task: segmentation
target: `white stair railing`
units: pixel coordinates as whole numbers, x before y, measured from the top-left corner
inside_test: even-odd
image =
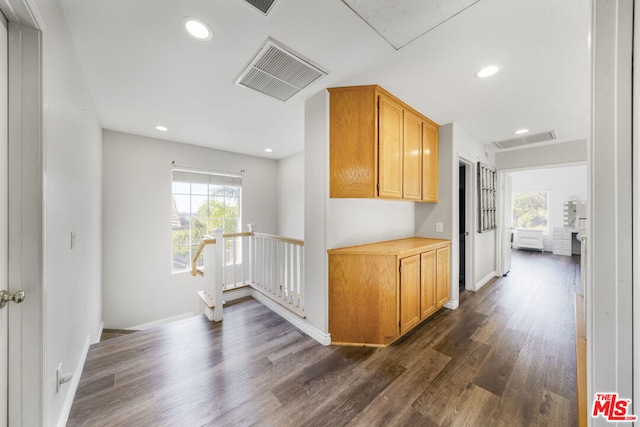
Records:
[[[222,321],[223,301],[223,292],[249,285],[257,291],[280,304],[299,316],[304,317],[304,241],[253,232],[255,225],[249,224],[249,232],[224,234],[222,229],[216,229],[214,235],[204,237],[192,260],[192,276],[203,275],[205,288],[197,293],[205,304],[205,313],[211,321]],[[198,258],[204,254],[204,269],[197,268]]]
[[[251,281],[254,288],[304,318],[304,241],[255,232],[252,231],[251,256],[252,272]]]

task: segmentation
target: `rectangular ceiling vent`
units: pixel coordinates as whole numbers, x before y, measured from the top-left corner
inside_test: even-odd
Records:
[[[547,132],[525,135],[510,139],[499,141],[493,141],[497,146],[504,149],[509,148],[519,147],[531,144],[555,140],[557,138],[555,132],[556,131],[547,131]]]
[[[244,0],[245,2],[253,7],[259,11],[266,16],[271,11],[276,0]]]
[[[313,64],[269,39],[246,68],[242,72],[236,80],[236,84],[247,87],[282,101],[286,101],[310,84],[327,73]]]

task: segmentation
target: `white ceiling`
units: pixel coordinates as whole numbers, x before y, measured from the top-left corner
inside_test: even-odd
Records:
[[[481,0],[397,51],[341,0],[278,0],[267,17],[240,0],[61,0],[103,128],[271,158],[282,158],[304,149],[304,101],[326,87],[377,83],[441,125],[455,121],[485,144],[513,137],[515,130],[525,127],[534,133],[555,130],[559,142],[588,137],[590,66],[588,39],[590,19],[590,3],[582,0]],[[328,71],[328,75],[321,78],[284,103],[233,83],[269,36]],[[198,17],[213,27],[214,39],[204,42],[192,39],[180,26],[184,16]],[[474,78],[475,71],[492,62],[501,65],[501,73],[484,80]],[[155,130],[156,125],[166,125],[170,130],[163,133]],[[396,22],[398,14],[386,11]]]
[[[405,0],[393,2],[386,0],[341,0],[346,4],[396,49],[401,48],[465,10],[479,0]]]

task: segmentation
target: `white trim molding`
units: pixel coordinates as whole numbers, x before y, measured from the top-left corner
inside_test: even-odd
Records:
[[[479,290],[488,283],[495,277],[500,277],[500,276],[497,271],[492,271],[483,278],[478,282],[476,283],[475,287],[475,291]]]
[[[322,345],[327,346],[331,344],[331,339],[330,334],[321,331],[312,326],[303,319],[288,310],[257,291],[253,290],[251,292],[251,296],[276,313]]]
[[[453,299],[455,300],[450,300],[450,301],[444,304],[444,307],[449,309],[454,310],[458,308],[459,306],[459,299]]]
[[[63,406],[58,421],[58,427],[65,427],[67,423],[76,393],[87,357],[91,342],[91,337],[87,336],[82,350],[81,357],[76,367],[71,380],[68,384],[70,391],[66,394]],[[98,336],[98,342],[100,337]]]
[[[633,23],[634,1],[593,0],[592,47],[591,137],[588,143],[588,206],[587,277],[585,301],[586,312],[587,364],[587,409],[592,407],[596,392],[617,392],[621,399],[633,399],[637,415],[638,396],[633,395],[633,376],[638,358],[633,352],[634,343],[633,322],[637,314],[633,312],[633,256],[633,203],[638,190],[633,188],[633,87]],[[606,420],[597,418],[593,425],[606,425]]]
[[[0,8],[10,22],[12,22],[42,31],[45,29],[44,21],[36,6],[34,0],[0,0]]]
[[[29,27],[10,21],[8,26],[9,46],[9,260],[9,291],[22,290],[26,292],[27,297],[24,303],[11,308],[9,313],[9,362],[9,425],[42,425],[46,419],[45,392],[46,329],[44,260],[44,163],[43,118],[42,33]],[[12,1],[11,5],[21,3]]]
[[[252,288],[249,286],[245,286],[234,289],[227,290],[223,292],[223,301],[232,301],[246,297],[252,296]]]
[[[124,329],[129,330],[138,331],[145,330],[160,326],[176,321],[185,319],[194,316],[198,313],[191,312],[187,312],[181,314],[162,319],[155,321],[134,326]]]

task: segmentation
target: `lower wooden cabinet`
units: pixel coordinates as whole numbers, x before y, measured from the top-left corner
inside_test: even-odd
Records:
[[[421,259],[420,255],[400,259],[400,334],[405,333],[419,323],[421,319],[421,299],[420,295],[421,291]]]
[[[450,247],[437,249],[436,253],[437,261],[436,260],[437,268],[436,287],[437,309],[441,308],[449,301],[450,297],[449,290],[450,292]]]
[[[329,250],[329,330],[333,344],[385,346],[391,343],[437,311],[449,300],[450,278],[450,241],[445,239],[411,238]]]
[[[433,250],[428,252],[421,254],[421,319],[424,319],[436,312],[438,308],[437,303],[436,287],[437,279],[437,262],[436,251]]]

